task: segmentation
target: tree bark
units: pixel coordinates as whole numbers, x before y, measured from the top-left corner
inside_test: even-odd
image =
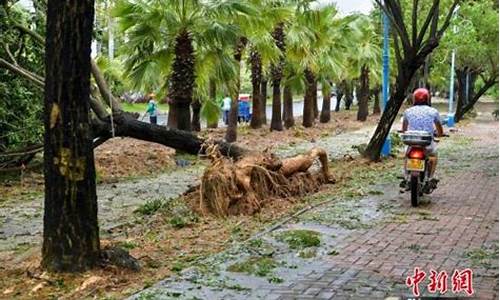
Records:
[[[168,127],[175,128],[182,130],[191,131],[191,118],[190,107],[192,100],[193,90],[195,78],[194,67],[195,58],[194,55],[194,49],[192,43],[192,39],[188,31],[184,30],[176,37],[175,47],[174,51],[175,55],[174,61],[172,67],[172,74],[170,80],[170,86],[169,97],[172,102],[169,111]]]
[[[319,115],[318,105],[317,96],[317,90],[316,92],[316,97],[313,98],[313,108],[314,118],[317,119]]]
[[[314,116],[314,111],[313,107],[314,103],[314,97],[316,97],[317,83],[315,75],[310,69],[305,69],[304,73],[306,81],[306,89],[304,98],[303,117],[303,126],[307,128],[313,126]]]
[[[277,47],[279,48],[281,52],[279,61],[271,66],[272,85],[273,89],[272,108],[272,116],[271,121],[270,130],[283,131],[283,125],[281,113],[281,82],[283,74],[284,61],[285,47],[285,43],[284,24],[280,22],[275,28],[272,34]]]
[[[455,122],[460,122],[458,121],[462,120],[463,116],[472,109],[481,96],[482,96],[492,87],[496,84],[498,83],[498,76],[494,76],[486,81],[484,85],[479,89],[465,106],[463,106],[459,111],[457,106],[457,110],[455,114]]]
[[[108,85],[103,75],[99,69],[95,61],[91,59],[91,72],[96,82],[99,89],[101,95],[107,104],[111,107],[113,111],[121,111],[122,109],[121,103],[116,100],[113,96],[111,90]]]
[[[330,121],[331,117],[331,91],[332,90],[323,88],[323,101],[322,108],[320,116],[320,122],[323,123],[327,123]]]
[[[379,87],[372,89],[370,93],[373,95],[374,102],[373,107],[373,114],[376,115],[377,115],[381,113],[380,100],[380,91],[381,91],[380,87]]]
[[[262,68],[261,59],[259,54],[254,48],[250,55],[251,72],[252,90],[252,115],[250,124],[251,128],[256,129],[262,127],[261,104],[261,92],[260,87],[262,79]]]
[[[361,69],[360,80],[360,85],[358,99],[358,106],[357,121],[366,121],[367,117],[369,113],[368,103],[369,99],[369,70],[368,66],[364,65]]]
[[[100,253],[99,232],[97,218],[97,203],[94,162],[89,112],[90,78],[91,67],[90,59],[94,6],[91,0],[75,0],[61,1],[49,0],[47,15],[47,30],[45,63],[46,69],[45,96],[45,114],[44,171],[45,188],[44,225],[42,255],[42,267],[52,271],[80,271],[95,266],[99,261]]]
[[[458,97],[457,101],[456,112],[460,113],[460,111],[471,101],[468,101],[474,97],[474,88],[478,73],[473,71],[469,67],[465,67],[460,69],[456,69],[457,87],[457,93]],[[469,77],[469,81],[468,90],[467,89],[467,77]]]
[[[209,96],[212,101],[216,101],[216,96],[217,98],[216,91],[216,83],[214,79],[210,79],[209,82]],[[217,128],[218,126],[218,121],[216,121],[212,123],[207,123],[207,127],[210,128]]]
[[[192,154],[203,154],[204,150],[203,146],[207,141],[189,132],[171,128],[166,128],[162,126],[143,122],[136,120],[126,113],[114,114],[115,136],[129,137],[142,140],[156,143]],[[237,159],[249,153],[249,151],[236,145],[221,141],[214,141],[220,148],[222,154],[233,158]],[[95,138],[99,137],[110,138],[111,126],[109,119],[103,120],[94,119],[92,123],[92,131]]]
[[[247,42],[246,38],[241,37],[238,42],[236,46],[234,54],[234,58],[237,64],[237,70],[233,88],[231,92],[231,105],[228,120],[228,126],[226,131],[225,140],[228,142],[235,142],[237,139],[238,112],[238,102],[240,86],[240,67],[242,54]]]
[[[351,82],[345,84],[345,90],[344,88],[345,94],[345,108],[346,110],[350,110],[350,108],[353,102],[353,87]]]
[[[201,105],[200,101],[197,99],[196,99],[192,102],[191,106],[192,110],[192,122],[191,126],[193,131],[197,132],[201,131],[200,115]]]
[[[406,99],[407,91],[414,74],[423,63],[425,56],[416,58],[409,56],[406,60],[402,61],[398,71],[395,87],[385,108],[375,131],[364,153],[364,155],[373,161],[379,160],[382,147],[401,106]]]
[[[263,124],[267,124],[267,91],[268,81],[266,77],[262,79],[260,88],[261,90],[260,97],[260,107],[261,123]]]
[[[283,91],[284,106],[283,110],[284,124],[285,128],[290,128],[294,126],[293,105],[293,95],[291,87],[287,84],[285,84]]]
[[[344,95],[343,89],[341,85],[343,84],[337,84],[336,95],[336,102],[335,111],[337,112],[341,111],[340,110],[341,101]]]

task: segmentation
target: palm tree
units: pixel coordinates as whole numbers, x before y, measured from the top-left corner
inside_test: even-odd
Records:
[[[354,69],[360,70],[358,79],[359,83],[358,96],[358,106],[357,121],[365,121],[369,113],[368,103],[370,96],[370,70],[378,70],[380,65],[380,59],[379,35],[375,33],[375,27],[371,19],[367,16],[363,15],[358,15],[352,25],[359,29],[355,31],[354,30],[357,47],[354,48],[352,59]]]
[[[271,71],[272,84],[273,90],[272,107],[271,130],[282,131],[283,127],[281,115],[281,82],[283,74],[284,60],[285,47],[285,42],[284,23],[278,23],[273,32],[273,36],[276,45],[280,50],[282,54],[278,62],[272,64]]]
[[[127,50],[128,57],[125,62],[127,74],[135,84],[136,88],[147,90],[160,90],[160,94],[167,94],[171,101],[169,115],[169,126],[183,130],[191,130],[191,122],[190,107],[193,97],[198,65],[209,66],[204,62],[199,60],[197,56],[199,47],[211,45],[215,48],[234,43],[238,37],[236,28],[226,21],[228,17],[237,13],[245,14],[248,7],[235,1],[167,0],[157,1],[151,0],[138,2],[130,0],[120,0],[114,10],[114,16],[118,18],[121,31],[125,33],[127,41],[124,45]]]
[[[267,82],[263,87],[264,76],[264,72],[267,66],[271,64],[274,65],[279,62],[283,54],[281,49],[277,45],[271,33],[277,25],[286,21],[292,14],[291,7],[285,3],[277,3],[276,1],[268,0],[263,1],[259,0],[252,0],[258,7],[260,13],[258,17],[260,21],[261,29],[266,32],[253,32],[248,37],[252,45],[249,57],[249,61],[251,73],[252,89],[252,119],[250,124],[252,128],[260,128],[265,121],[266,98],[263,93],[267,88]]]
[[[333,51],[335,44],[334,44],[337,27],[334,20],[336,13],[336,9],[332,6],[326,6],[319,9],[310,9],[307,5],[297,8],[296,21],[291,25],[287,35],[287,41],[289,48],[287,52],[287,56],[290,61],[298,65],[297,70],[304,75],[305,83],[305,89],[303,119],[303,127],[311,127],[315,118],[315,111],[314,106],[316,102],[317,94],[317,85],[318,81],[327,82],[327,73],[338,70],[339,63],[338,58],[339,54]]]
[[[231,142],[236,141],[237,135],[237,121],[238,97],[240,85],[240,66],[243,53],[248,43],[254,52],[253,59],[254,64],[251,70],[258,73],[260,71],[258,65],[266,62],[270,60],[274,61],[278,58],[279,52],[277,48],[272,42],[272,37],[269,33],[274,24],[274,20],[283,14],[271,5],[271,9],[266,9],[266,2],[255,0],[247,0],[247,6],[253,10],[247,9],[246,14],[237,13],[232,15],[230,23],[237,27],[240,37],[234,47],[234,59],[237,65],[237,75],[230,90],[232,94],[232,102],[228,126],[226,134],[226,141]],[[255,96],[259,90],[258,83],[258,79],[261,74],[252,73],[253,93]],[[259,108],[260,97],[258,95],[254,104],[255,109]],[[268,13],[260,13],[266,11]]]

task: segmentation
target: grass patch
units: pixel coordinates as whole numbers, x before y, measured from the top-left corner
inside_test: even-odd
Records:
[[[307,259],[315,257],[317,253],[316,248],[307,248],[302,250],[298,253],[299,258]]]
[[[246,260],[241,262],[236,263],[227,267],[227,271],[232,272],[241,273],[245,273],[251,275],[255,275],[260,277],[264,277],[271,273],[273,269],[277,267],[277,264],[274,259],[267,257],[251,257]]]
[[[118,247],[128,250],[131,250],[137,247],[138,245],[135,243],[131,241],[123,241],[118,243]]]
[[[276,283],[274,284],[281,283],[284,281],[281,277],[275,276],[270,276],[272,277],[268,278],[268,282],[271,283]]]
[[[319,246],[321,242],[319,237],[320,233],[315,231],[309,230],[291,230],[280,233],[278,236],[278,240],[287,243],[291,249],[302,249],[310,247],[315,247]]]
[[[327,255],[334,256],[338,255],[339,253],[337,250],[333,249],[329,251],[328,250]]]
[[[423,249],[422,248],[420,245],[416,244],[412,244],[407,248],[415,252],[419,252]]]
[[[158,210],[164,206],[164,202],[163,199],[153,199],[155,200],[150,200],[138,207],[134,212],[141,215],[151,215],[158,211]]]
[[[132,112],[145,113],[148,105],[148,103],[131,103],[123,102],[122,105],[123,110],[127,112]],[[160,113],[163,113],[168,112],[168,105],[166,104],[157,104],[158,109]]]
[[[499,254],[498,249],[498,245],[494,245],[493,249],[488,249],[484,247],[474,249],[465,253],[465,256],[471,261],[473,265],[478,266],[482,266],[488,268],[494,267],[498,267],[498,260]]]

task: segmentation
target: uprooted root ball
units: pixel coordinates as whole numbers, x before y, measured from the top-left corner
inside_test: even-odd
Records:
[[[196,210],[203,214],[212,214],[218,216],[238,215],[243,214],[247,215],[257,213],[267,202],[277,198],[286,198],[290,199],[295,196],[302,196],[318,190],[322,184],[335,181],[329,172],[327,154],[323,149],[315,148],[308,152],[294,157],[282,160],[269,153],[254,154],[247,156],[236,162],[231,161],[221,155],[216,145],[209,145],[205,152],[212,163],[205,171],[202,177],[200,186],[187,195]],[[317,172],[309,172],[309,168],[313,165],[315,158],[319,158],[322,168]]]

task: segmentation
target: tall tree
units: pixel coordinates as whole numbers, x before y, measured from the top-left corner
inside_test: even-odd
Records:
[[[411,21],[405,20],[402,6],[400,1],[396,0],[385,0],[383,4],[380,0],[376,0],[377,4],[387,15],[391,23],[394,35],[394,49],[398,67],[396,83],[382,115],[378,125],[365,151],[365,156],[372,160],[379,160],[381,149],[401,106],[406,98],[406,91],[415,73],[425,62],[427,56],[437,47],[445,31],[449,26],[451,18],[459,0],[453,0],[453,3],[446,9],[439,9],[446,5],[440,5],[440,0],[433,0],[430,8],[426,11],[418,0],[413,1],[411,8]],[[440,26],[434,30],[430,30],[429,26],[432,21],[440,17],[440,11],[445,11],[446,13]],[[419,16],[425,21],[419,26],[417,20]]]
[[[245,37],[241,37],[238,42],[234,51],[234,59],[237,65],[237,70],[235,79],[233,79],[234,85],[232,85],[230,89],[231,101],[231,106],[228,118],[228,126],[226,131],[225,140],[228,142],[235,142],[237,139],[238,108],[238,102],[240,86],[240,69],[241,59],[244,50],[248,41]]]
[[[261,123],[263,124],[267,124],[267,98],[268,80],[268,76],[264,75],[262,78],[260,89],[261,100],[260,103],[260,107]]]
[[[234,1],[210,1],[191,0],[139,1],[119,0],[115,6],[114,14],[118,19],[121,31],[125,33],[129,41],[122,46],[127,54],[125,62],[127,74],[138,89],[147,90],[160,90],[162,94],[168,94],[171,101],[169,112],[169,127],[184,130],[191,131],[191,121],[190,106],[192,101],[197,78],[197,71],[200,66],[212,67],[200,58],[200,48],[209,46],[213,49],[218,49],[230,45],[234,45],[239,36],[233,25],[229,23],[233,15],[237,13],[245,14],[248,8],[247,4]],[[214,52],[228,55],[224,51]]]
[[[251,72],[252,92],[252,115],[251,119],[250,126],[255,129],[260,128],[262,125],[261,107],[263,101],[260,90],[262,78],[262,61],[259,53],[254,49],[251,50],[250,57]]]
[[[357,95],[358,101],[358,108],[357,121],[365,121],[369,113],[368,103],[370,96],[370,77],[375,76],[376,78],[378,72],[373,72],[373,70],[380,70],[380,59],[381,53],[379,45],[379,36],[375,31],[374,21],[370,17],[363,15],[358,15],[354,22],[357,29],[354,35],[354,39],[357,45],[351,56],[351,61],[353,64],[354,69],[359,70]]]
[[[458,30],[452,34],[446,34],[443,40],[443,46],[439,54],[449,58],[449,49],[456,49],[456,66],[457,90],[458,98],[456,108],[455,120],[460,121],[467,112],[472,109],[475,104],[489,89],[498,84],[498,70],[499,66],[498,59],[498,5],[494,5],[491,1],[482,0],[480,1],[467,1],[461,7],[458,15],[453,25],[458,27]],[[446,63],[445,70],[449,70]],[[447,62],[450,60],[446,59],[443,61]]]
[[[83,270],[96,265],[99,261],[100,249],[97,216],[97,205],[95,173],[89,110],[90,80],[90,57],[94,8],[94,0],[73,0],[63,1],[49,0],[47,14],[46,62],[45,101],[45,126],[44,161],[45,194],[43,246],[42,251],[42,265],[49,270],[60,271],[74,271]]]
[[[286,50],[285,45],[284,23],[278,23],[273,32],[273,36],[275,41],[276,46],[280,49],[281,53],[279,61],[272,64],[271,69],[272,86],[273,90],[272,105],[272,113],[270,129],[272,130],[281,131],[283,130],[283,126],[281,112],[281,83],[283,75],[284,61],[284,55]]]

